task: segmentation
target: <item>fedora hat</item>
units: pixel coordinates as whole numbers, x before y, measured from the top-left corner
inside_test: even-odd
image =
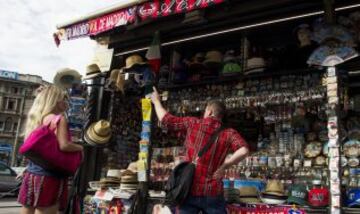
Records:
[[[76,70],[68,68],[64,68],[57,71],[55,76],[53,80],[54,84],[59,87],[63,89],[66,89],[71,88],[74,83],[80,83],[81,81],[81,76]]]
[[[86,71],[86,75],[84,79],[84,80],[93,78],[101,74],[101,71],[98,65],[94,63],[95,64],[91,64],[87,66]]]
[[[140,65],[147,64],[140,55],[134,54],[136,55],[132,55],[126,58],[125,63],[125,69],[130,69],[135,65]]]
[[[95,145],[101,144],[99,145],[107,143],[110,140],[111,136],[111,129],[110,124],[108,121],[104,120],[101,120],[92,124],[91,124],[87,130],[85,138],[86,139],[90,140],[90,142],[97,144]]]
[[[109,169],[107,172],[106,178],[107,177],[116,178],[121,179],[121,170],[117,169]]]
[[[283,184],[278,180],[269,180],[266,186],[265,192],[263,192],[267,195],[282,196],[286,196],[285,193]]]
[[[251,204],[260,203],[260,201],[258,197],[259,196],[257,188],[254,186],[244,186],[239,189],[240,192],[239,197],[239,202],[247,204]]]
[[[222,63],[223,57],[222,53],[218,51],[210,51],[206,53],[205,59],[204,63],[206,64],[217,63]]]

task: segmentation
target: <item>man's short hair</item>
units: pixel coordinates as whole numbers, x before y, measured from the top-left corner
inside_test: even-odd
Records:
[[[225,117],[226,111],[226,106],[220,101],[210,101],[207,103],[207,107],[211,108],[214,114],[214,116],[220,118],[218,119],[223,119]]]

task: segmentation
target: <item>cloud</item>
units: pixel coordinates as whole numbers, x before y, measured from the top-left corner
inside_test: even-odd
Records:
[[[64,0],[60,1],[38,0],[34,1],[22,0],[12,0],[1,4],[0,15],[0,25],[2,29],[0,36],[0,69],[4,69],[14,71],[21,73],[38,75],[42,76],[44,80],[51,82],[57,70],[66,67],[77,69],[81,74],[85,74],[85,68],[91,61],[94,52],[95,42],[88,38],[84,38],[70,41],[63,41],[58,49],[53,40],[52,34],[56,31],[56,25],[104,7],[114,4],[114,1],[82,0]]]

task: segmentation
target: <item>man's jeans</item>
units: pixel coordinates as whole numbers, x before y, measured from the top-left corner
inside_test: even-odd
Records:
[[[189,196],[187,200],[180,206],[179,207],[179,214],[198,214],[201,210],[202,214],[226,214],[226,204],[223,196],[212,197],[206,196],[201,197]]]

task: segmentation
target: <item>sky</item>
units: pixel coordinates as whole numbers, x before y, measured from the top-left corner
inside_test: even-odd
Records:
[[[56,25],[80,16],[117,3],[123,0],[18,0],[0,0],[0,24],[1,28],[0,33],[0,70],[8,70],[26,74],[32,74],[41,76],[45,80],[51,82],[57,70],[66,67],[75,69],[84,76],[87,64],[90,64],[94,53],[95,43],[87,37],[69,41],[62,41],[60,46],[56,47],[52,34],[56,31]]]

